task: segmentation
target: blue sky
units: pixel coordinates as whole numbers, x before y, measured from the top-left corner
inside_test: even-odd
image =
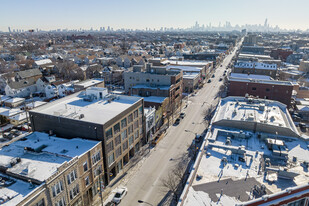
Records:
[[[309,0],[203,0],[158,0],[154,1],[146,0],[43,0],[1,0],[0,25],[0,31],[7,31],[8,25],[13,29],[24,29],[39,28],[43,30],[61,28],[76,29],[83,28],[88,29],[93,27],[94,29],[105,26],[110,26],[114,28],[134,28],[143,29],[147,27],[153,28],[170,27],[191,27],[197,20],[200,25],[212,23],[214,25],[222,24],[226,21],[230,21],[232,25],[255,24],[263,24],[266,17],[271,25],[277,25],[282,28],[293,29],[309,29]]]

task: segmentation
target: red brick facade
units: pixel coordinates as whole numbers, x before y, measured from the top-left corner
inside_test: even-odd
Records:
[[[247,92],[247,94],[262,98],[264,98],[274,100],[281,102],[285,104],[289,107],[290,105],[293,88],[293,86],[292,85],[280,84],[273,84],[257,82],[241,81],[229,81],[228,96],[245,96]]]

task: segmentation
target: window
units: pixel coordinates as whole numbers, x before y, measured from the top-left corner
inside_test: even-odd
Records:
[[[66,204],[65,203],[65,199],[63,196],[59,201],[55,203],[55,206],[65,206]]]
[[[146,79],[146,82],[149,82],[150,80],[151,79]]]
[[[289,206],[305,206],[306,198],[302,198],[304,199],[297,200],[286,205]]]
[[[83,163],[83,166],[84,172],[88,170],[88,168],[87,161]]]
[[[108,164],[109,166],[115,161],[114,154],[115,153],[113,153],[109,155],[108,158]]]
[[[139,132],[140,136],[144,133],[143,132],[142,127],[139,131],[141,132]]]
[[[266,88],[266,92],[269,92],[271,90],[268,88]]]
[[[138,139],[139,135],[139,130],[137,130],[134,132],[134,136],[135,140]]]
[[[136,120],[133,125],[134,125],[134,130],[138,128],[138,120]]]
[[[120,132],[120,123],[116,123],[118,124],[114,125],[113,129],[114,127],[114,134],[118,134],[116,133]]]
[[[113,135],[112,134],[112,128],[108,129],[105,133],[106,139],[106,141],[110,139],[110,137],[111,139]]]
[[[85,185],[88,186],[90,182],[89,180],[89,176],[88,175],[85,179]]]
[[[127,126],[127,122],[126,118],[125,118],[121,120],[121,128],[123,129]]]
[[[116,149],[115,154],[116,152],[116,158],[118,158],[122,153],[121,146],[120,146]]]
[[[138,116],[138,110],[137,110],[135,111],[134,111],[133,115],[134,113],[134,118],[135,120]]]
[[[128,128],[128,134],[131,135],[129,134],[133,133],[133,125],[130,125]]]
[[[121,134],[121,138],[123,142],[127,137],[127,130],[124,130]]]
[[[134,140],[133,136],[130,136],[129,139],[129,145],[133,144]]]
[[[256,87],[252,87],[252,90],[256,90]]]
[[[115,146],[119,145],[121,142],[121,136],[119,134],[115,139]]]
[[[93,155],[92,156],[92,163],[93,165],[97,163],[97,162],[101,160],[101,152],[99,151]]]
[[[139,123],[141,126],[143,122],[142,121],[142,117],[140,117],[139,119]]]
[[[143,107],[142,106],[138,108],[138,113],[140,117],[143,113]]]
[[[131,113],[128,117],[128,123],[131,123],[133,120],[133,115]]]
[[[98,167],[94,169],[94,177],[95,177],[101,174],[102,172],[102,165],[99,165]]]
[[[75,187],[74,186],[72,190],[70,190],[70,199],[73,200],[75,196],[76,197],[78,195],[79,191],[79,186],[78,183]]]
[[[73,170],[72,172],[67,175],[67,180],[68,184],[71,184],[75,179],[76,181],[77,177],[76,170]]]
[[[127,149],[128,147],[128,142],[126,140],[123,144],[123,151]]]
[[[112,151],[113,151],[114,148],[113,141],[112,141],[106,145],[106,152],[108,153]]]
[[[59,193],[63,191],[63,183],[64,182],[60,181],[58,182],[52,187],[52,191],[53,197],[57,196]]]

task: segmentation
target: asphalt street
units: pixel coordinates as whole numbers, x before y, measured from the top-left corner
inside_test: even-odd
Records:
[[[128,193],[120,203],[121,206],[152,205],[160,205],[164,200],[167,193],[163,192],[162,185],[160,180],[166,177],[169,171],[177,162],[183,154],[187,153],[189,146],[194,138],[194,133],[201,133],[206,129],[206,125],[203,122],[204,114],[203,116],[204,111],[208,109],[210,105],[214,106],[220,101],[220,97],[218,97],[218,93],[220,86],[224,83],[218,79],[225,77],[222,75],[231,61],[234,54],[235,54],[235,49],[231,54],[226,56],[222,63],[217,68],[215,72],[215,77],[211,78],[211,83],[205,83],[203,88],[199,90],[197,94],[188,98],[188,106],[182,111],[186,113],[186,117],[176,126],[172,126],[167,130],[167,134],[157,145],[139,169],[124,186],[128,187]],[[148,203],[138,203],[137,200],[142,200]],[[189,129],[192,133],[184,131]]]

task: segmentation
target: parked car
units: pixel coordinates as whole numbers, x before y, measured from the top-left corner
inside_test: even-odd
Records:
[[[118,204],[119,204],[124,197],[127,193],[127,188],[123,187],[119,189],[116,191],[116,193],[113,198],[112,202]]]
[[[109,202],[104,206],[114,206],[117,205],[113,202]]]
[[[222,81],[224,79],[220,78],[219,81]]]
[[[179,117],[183,119],[186,115],[183,111],[182,114],[181,112]]]
[[[174,124],[176,126],[180,123],[181,119],[179,118],[177,118]]]

